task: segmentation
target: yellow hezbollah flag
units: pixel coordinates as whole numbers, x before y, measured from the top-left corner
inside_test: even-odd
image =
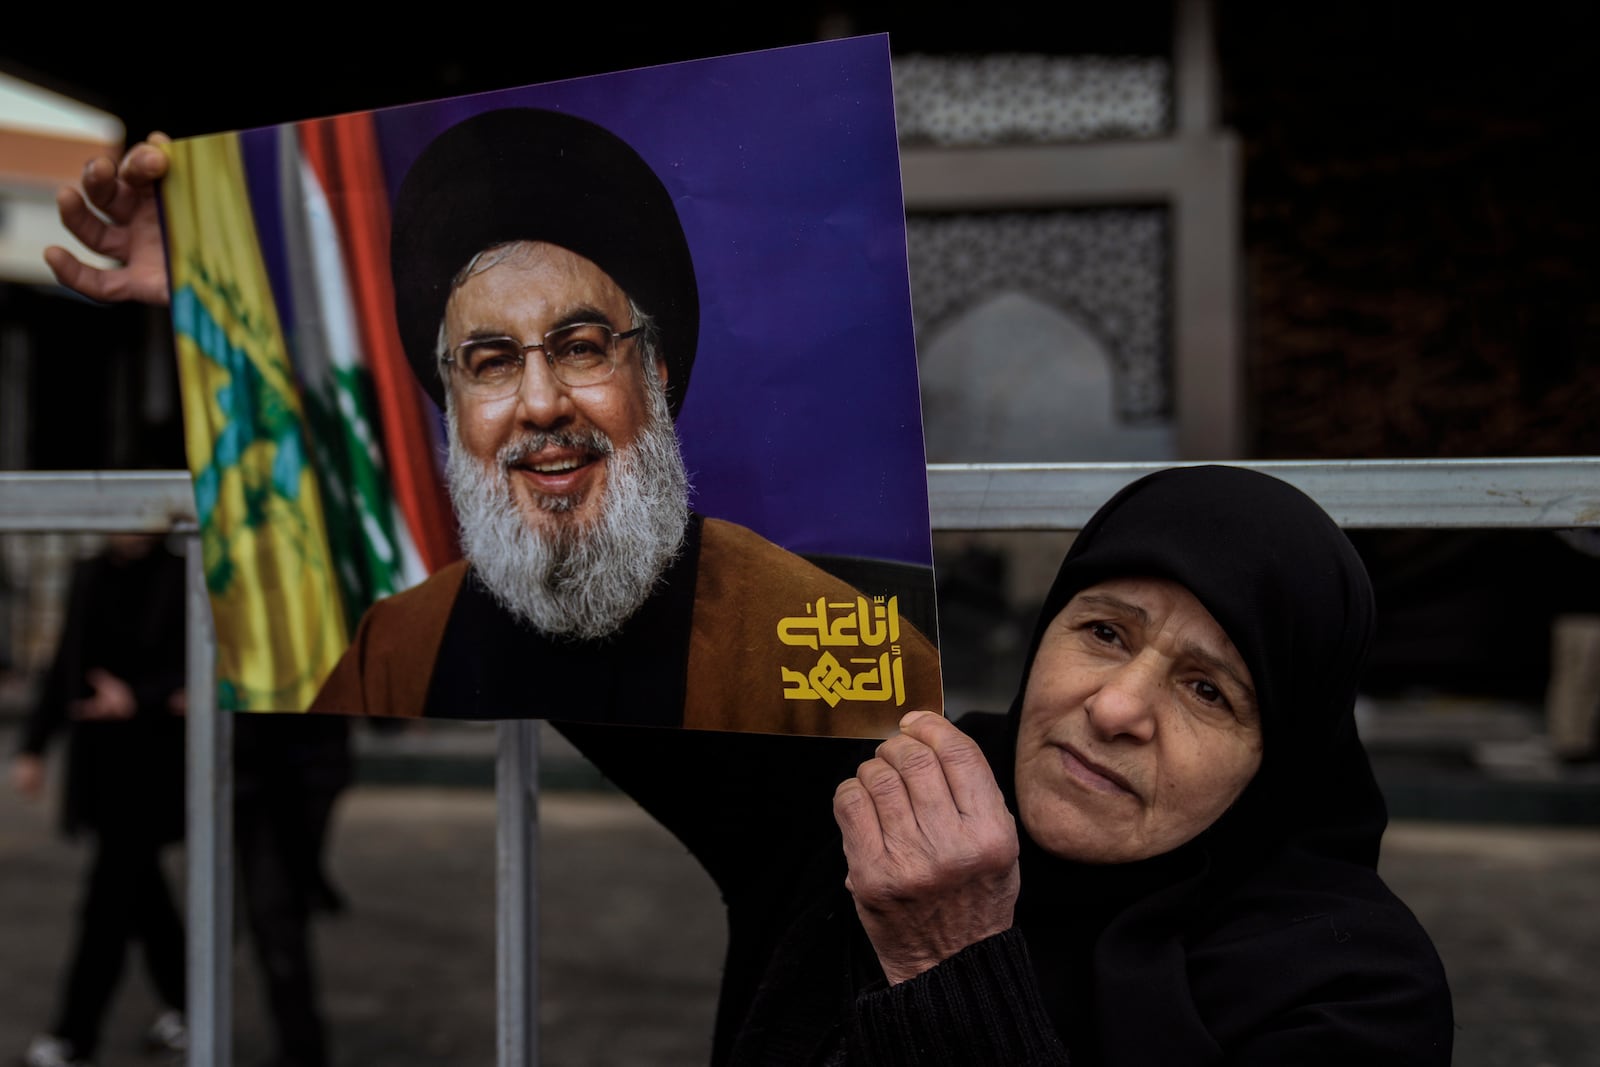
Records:
[[[250,207],[237,134],[225,134],[178,141],[168,148],[173,163],[162,189],[188,458],[194,483],[208,589],[218,638],[218,698],[222,707],[241,711],[304,711],[347,643],[343,612],[330,559],[318,487],[304,447],[303,416]]]

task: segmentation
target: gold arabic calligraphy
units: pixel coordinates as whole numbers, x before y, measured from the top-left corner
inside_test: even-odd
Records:
[[[786,645],[806,647],[822,653],[809,671],[780,667],[785,700],[822,699],[832,708],[842,700],[904,703],[903,666],[899,641],[900,624],[897,597],[874,596],[870,604],[865,596],[858,596],[854,602],[827,602],[825,597],[806,605],[806,614],[779,619],[776,636]],[[889,646],[876,657],[847,657],[842,663],[830,648],[878,648]]]

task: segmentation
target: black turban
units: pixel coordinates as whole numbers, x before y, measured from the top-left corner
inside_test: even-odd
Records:
[[[391,264],[400,337],[414,372],[437,404],[444,405],[435,348],[454,276],[481,250],[510,241],[539,241],[559,246],[595,262],[654,321],[667,367],[669,408],[674,418],[681,407],[695,355],[699,320],[698,290],[687,242],[668,190],[635,150],[610,132],[582,118],[529,107],[487,111],[449,128],[426,147],[406,175],[393,208]]]

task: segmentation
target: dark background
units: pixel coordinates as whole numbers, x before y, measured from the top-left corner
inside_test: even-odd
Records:
[[[1244,154],[1243,223],[1248,453],[1255,459],[1600,455],[1600,171],[1592,69],[1600,22],[1596,4],[1554,0],[1492,5],[1354,2],[1328,6],[1220,0],[1215,13],[1223,124],[1240,135]],[[7,34],[0,67],[120,115],[133,137],[155,128],[182,136],[848,34],[888,31],[894,52],[1170,53],[1173,9],[1163,0],[1110,3],[1027,4],[722,3],[571,9],[429,9],[427,16],[346,33],[324,31],[311,12],[208,22],[130,14],[96,26],[77,13],[56,28]],[[1371,679],[1377,689],[1461,689],[1537,700],[1547,666],[1549,618],[1558,610],[1600,610],[1600,565],[1548,533],[1356,534],[1379,587],[1383,636]],[[118,345],[144,343],[142,318],[126,309],[58,312],[59,298],[10,291],[0,313],[63,316],[62,330],[93,339],[92,350],[35,377],[40,404],[62,415],[37,421],[32,467],[179,466],[175,425],[149,426],[116,456],[95,456],[95,433],[83,434],[85,409],[125,420],[84,379],[108,379]]]

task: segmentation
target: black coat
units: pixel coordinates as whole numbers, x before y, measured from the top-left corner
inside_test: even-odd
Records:
[[[24,730],[20,750],[41,755],[55,735],[65,730],[68,736],[62,812],[64,830],[123,836],[148,836],[161,844],[182,839],[184,831],[184,720],[173,712],[169,700],[185,683],[185,567],[182,559],[158,546],[144,556],[122,560],[105,553],[74,565],[67,609],[54,660]],[[98,667],[128,683],[135,695],[136,711],[130,720],[78,722],[69,716],[70,703],[91,693],[87,674]]]

